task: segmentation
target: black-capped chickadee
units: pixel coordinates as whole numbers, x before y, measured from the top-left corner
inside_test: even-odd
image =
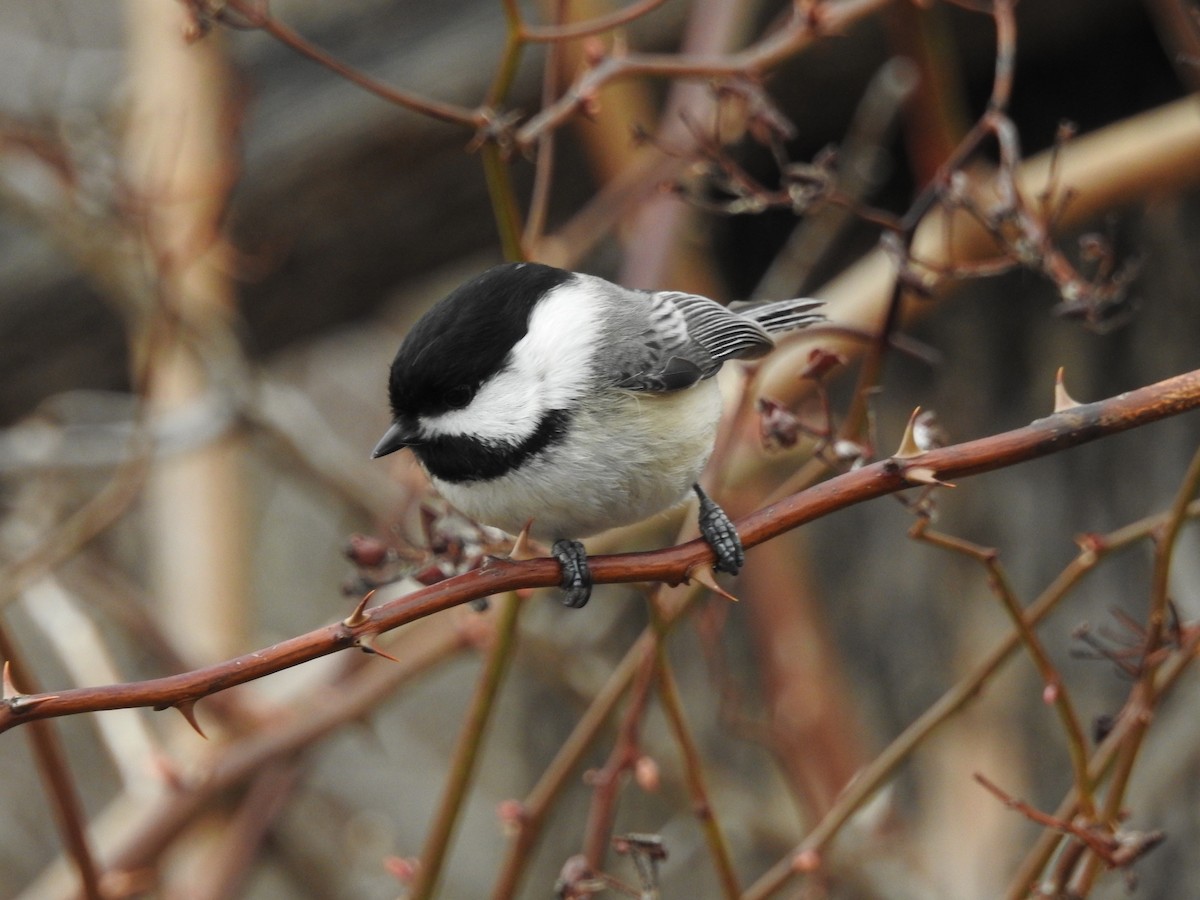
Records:
[[[563,570],[564,603],[579,608],[590,597],[591,579],[580,538],[639,521],[682,502],[693,489],[700,499],[700,529],[717,556],[715,568],[735,574],[745,560],[740,538],[725,514],[696,483],[713,447],[722,402],[714,376],[726,360],[761,357],[774,347],[770,333],[802,328],[822,320],[816,299],[797,299],[747,306],[735,312],[701,296],[668,291],[648,292],[626,289],[597,277],[532,263],[499,264],[454,290],[421,318],[402,343],[391,366],[388,392],[395,421],[372,452],[376,458],[409,446],[441,494],[466,516],[516,535],[532,520],[530,535],[550,542]]]

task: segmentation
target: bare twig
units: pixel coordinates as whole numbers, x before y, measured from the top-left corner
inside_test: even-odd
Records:
[[[492,893],[493,900],[505,900],[514,896],[552,803],[562,790],[571,774],[577,769],[584,754],[594,741],[648,657],[653,655],[654,635],[648,629],[632,645],[591,703],[553,759],[519,807],[515,823],[516,831]]]
[[[88,900],[103,900],[99,870],[94,858],[87,832],[85,810],[72,777],[65,750],[53,724],[48,722],[34,722],[27,736],[35,762],[48,794],[53,815],[63,843],[79,875],[81,893]],[[5,629],[0,625],[0,654],[4,659],[4,695],[11,690],[27,690],[34,685],[31,674],[21,660]]]
[[[304,38],[269,12],[265,0],[223,0],[222,7],[216,16],[217,20],[234,27],[260,29],[294,51],[324,67],[350,82],[396,105],[439,120],[481,130],[489,124],[488,111],[482,108],[472,110],[458,105],[429,99],[383,83],[361,71],[337,59]],[[187,0],[193,8],[200,8],[202,16],[209,14],[203,8],[206,0]],[[236,17],[229,15],[229,9],[235,13]]]
[[[156,803],[142,810],[140,819],[105,860],[114,871],[132,871],[152,864],[184,827],[219,796],[246,783],[258,773],[298,756],[346,723],[361,719],[402,686],[466,647],[466,635],[453,619],[442,617],[401,631],[387,649],[402,657],[401,664],[377,662],[361,666],[334,682],[336,691],[303,694],[268,730],[259,730],[219,748],[200,777],[186,779]]]
[[[815,4],[815,13],[810,17],[797,10],[785,26],[748,47],[735,53],[698,56],[663,54],[631,54],[603,59],[581,75],[556,103],[544,108],[517,129],[513,139],[518,147],[531,146],[544,130],[558,127],[586,105],[601,87],[613,81],[640,76],[668,78],[707,78],[736,75],[761,75],[805,48],[821,35],[839,32],[860,19],[886,6],[890,0],[845,0],[836,4],[822,2]]]
[[[526,257],[532,257],[532,251],[541,239],[544,232],[555,165],[555,131],[548,131],[537,142],[534,170],[534,177],[522,240],[522,248]],[[559,88],[558,84],[561,49],[561,43],[555,41],[547,50],[542,82],[542,106],[548,105],[556,99]],[[564,19],[567,8],[567,0],[555,0],[554,7],[555,23],[560,24]]]
[[[1162,641],[1169,602],[1168,591],[1170,568],[1176,543],[1190,503],[1200,488],[1200,450],[1196,451],[1175,499],[1170,514],[1155,535],[1155,555],[1141,673],[1132,688],[1120,715],[1133,723],[1127,740],[1118,755],[1103,811],[1108,822],[1116,822],[1119,818],[1132,772],[1154,716],[1155,704],[1155,678],[1160,662],[1156,653]],[[1107,862],[1100,854],[1092,854],[1078,870],[1072,886],[1081,896],[1086,894],[1097,871],[1097,861]]]
[[[933,531],[928,526],[928,519],[919,517],[909,535],[938,547],[962,554],[982,564],[988,573],[989,585],[1001,601],[1021,640],[1039,672],[1044,685],[1044,698],[1055,706],[1063,725],[1081,810],[1090,823],[1096,824],[1096,806],[1092,786],[1087,773],[1087,742],[1077,713],[1062,677],[1033,628],[1028,623],[1005,570],[998,560],[998,551],[992,548],[981,547],[965,540]]]
[[[1029,895],[1030,888],[1039,881],[1039,874],[1044,870],[1063,836],[1056,831],[1046,830],[1019,866],[1004,895],[1007,900],[1021,900]],[[1097,783],[1113,765],[1119,754],[1125,751],[1132,731],[1146,727],[1145,723],[1127,703],[1124,711],[1135,714],[1117,716],[1113,728],[1093,755],[1089,768],[1089,777]],[[1196,659],[1197,650],[1200,646],[1200,628],[1193,628],[1177,652],[1158,670],[1154,683],[1152,699],[1156,704],[1174,687]],[[1072,790],[1053,814],[1054,820],[1065,821],[1074,815],[1077,808],[1077,798]],[[1067,865],[1056,867],[1055,882],[1060,888],[1071,875],[1079,861],[1079,854],[1073,854]],[[1200,513],[1199,504],[1193,503],[1189,508],[1189,517]],[[1169,516],[1163,515],[1154,520],[1157,525],[1165,522]]]
[[[859,808],[877,792],[911,753],[941,725],[975,698],[986,683],[1021,646],[1021,635],[1015,630],[982,659],[976,668],[945,693],[867,765],[798,846],[766,872],[744,894],[741,900],[765,900],[800,872],[820,867],[822,853]],[[1130,548],[1162,527],[1169,514],[1164,513],[1138,521],[1108,534],[1086,536],[1080,552],[1025,610],[1022,617],[1026,627],[1033,628],[1055,610],[1061,600],[1108,555]],[[1038,848],[1023,865],[1008,900],[1023,897],[1057,843],[1057,835],[1046,835],[1039,841]],[[1088,780],[1095,784],[1103,772],[1103,752],[1098,752],[1089,765]],[[1072,791],[1069,807],[1065,805],[1056,812],[1056,818],[1065,819],[1077,809]],[[1188,506],[1188,517],[1200,516],[1200,500]],[[1167,682],[1161,679],[1157,688],[1163,691]],[[807,861],[808,867],[798,866],[798,861]],[[1111,735],[1105,744],[1106,748],[1113,741]]]
[[[659,620],[647,626],[632,644],[524,801],[520,803],[513,818],[516,832],[492,894],[493,900],[507,900],[514,895],[551,805],[564,787],[570,774],[577,769],[584,754],[597,738],[602,727],[611,716],[621,698],[630,688],[639,674],[649,670],[660,644],[706,592],[698,582],[691,582],[686,587],[675,591],[669,602],[663,602],[666,591],[659,589],[651,600],[652,608],[661,611]]]
[[[617,28],[646,15],[664,4],[667,0],[637,0],[625,8],[587,20],[564,25],[557,21],[554,25],[546,26],[532,25],[522,22],[520,32],[522,39],[531,42],[560,42],[564,40],[587,37]]]
[[[975,773],[974,779],[1007,806],[1042,826],[1072,836],[1086,846],[1110,867],[1127,867],[1163,840],[1166,836],[1160,831],[1128,834],[1123,832],[1108,834],[1092,826],[1081,825],[1074,821],[1061,820],[1041,812],[1027,803],[1011,796],[980,773]]]

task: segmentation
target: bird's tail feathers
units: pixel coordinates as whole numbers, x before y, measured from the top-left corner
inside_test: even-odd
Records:
[[[808,298],[797,298],[795,299],[746,305],[735,309],[739,314],[756,322],[769,333],[776,333],[801,329],[817,323],[826,321],[826,317],[816,310],[823,305],[825,301]]]

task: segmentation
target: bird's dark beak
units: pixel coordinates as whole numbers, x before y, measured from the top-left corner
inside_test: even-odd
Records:
[[[420,442],[415,429],[402,422],[397,421],[390,427],[377,444],[372,452],[373,459],[387,455],[411,445]]]

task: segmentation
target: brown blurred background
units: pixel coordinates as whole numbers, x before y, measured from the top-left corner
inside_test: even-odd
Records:
[[[391,106],[257,32],[219,28],[181,54],[179,6],[164,0],[92,3],[49,0],[0,7],[0,558],[10,576],[3,625],[44,688],[152,677],[246,652],[346,615],[346,536],[411,524],[410,472],[366,459],[386,420],[385,371],[402,333],[426,305],[501,255],[479,156],[466,151],[470,133]],[[713,799],[746,884],[800,840],[815,818],[795,772],[830,793],[964,674],[1009,628],[978,566],[906,538],[912,515],[888,498],[838,513],[749,556],[803,598],[804,617],[772,619],[749,583],[740,605],[707,612],[672,635],[670,654],[707,767]],[[1096,400],[1200,366],[1200,206],[1188,180],[1175,178],[1077,228],[1105,235],[1120,260],[1138,263],[1118,328],[1097,331],[1053,315],[1054,287],[1028,271],[966,282],[916,310],[909,332],[929,353],[891,356],[875,408],[880,454],[895,446],[913,406],[934,410],[953,441],[987,435],[1048,414],[1058,367],[1078,400]],[[242,786],[218,793],[153,865],[150,896],[378,898],[402,891],[382,861],[419,853],[480,663],[467,649],[274,768],[282,780],[237,878],[208,879],[243,811],[266,804]],[[915,753],[880,800],[837,841],[826,889],[835,898],[998,897],[1038,830],[971,781],[977,770],[1041,809],[1052,810],[1071,783],[1061,735],[1028,659],[1017,657],[973,704]],[[889,60],[920,47],[940,69],[942,126],[898,106],[870,147],[871,202],[902,214],[938,152],[938,127],[958,132],[981,112],[992,84],[995,42],[991,18],[938,4],[924,14],[899,3],[780,66],[766,86],[795,128],[788,158],[801,162],[846,139],[868,88]],[[1076,534],[1108,531],[1169,506],[1200,435],[1194,415],[966,482],[940,495],[938,528],[998,549],[1026,603],[1076,554]],[[579,614],[539,596],[523,614],[521,641],[442,885],[445,898],[487,897],[506,846],[494,808],[527,792],[647,619],[637,591],[610,589]],[[1196,9],[1162,0],[1065,0],[1020,4],[1013,115],[1028,155],[1049,148],[1063,119],[1086,134],[1185,97],[1200,73]],[[814,292],[876,245],[877,229],[853,221],[812,258],[794,259],[797,219],[789,210],[723,217],[650,187],[585,248],[545,246],[575,267],[638,285],[702,289],[725,301],[756,295],[770,266],[779,292]],[[178,779],[199,778],[226,743],[259,732],[336,683],[351,664],[334,656],[199,705],[206,745],[170,713],[115,712],[57,721],[98,849],[120,846]],[[487,92],[503,42],[503,7],[491,0],[436,4],[275,0],[271,12],[330,53],[392,85],[471,107]],[[1129,792],[1134,828],[1164,828],[1168,840],[1138,865],[1137,897],[1189,897],[1200,880],[1191,850],[1200,835],[1200,739],[1194,674],[1160,712]],[[632,121],[656,132],[666,84],[636,81],[602,100],[598,117],[561,129],[546,231],[554,234],[632,163]],[[20,729],[0,736],[0,897],[73,897],[47,798]],[[1140,547],[1094,573],[1040,631],[1087,721],[1115,712],[1129,688],[1108,663],[1074,658],[1073,628],[1145,613],[1150,554]],[[660,792],[624,791],[616,830],[661,833],[670,851],[660,873],[664,897],[718,897],[662,716],[652,709],[641,742],[665,772]],[[760,739],[780,691],[763,674],[764,631],[800,625],[796,671],[810,673],[788,712],[825,728],[779,752]],[[578,850],[590,793],[575,777],[539,846],[520,896],[547,897],[563,861]],[[697,13],[673,0],[628,30],[630,47],[674,52]],[[1200,615],[1200,547],[1194,526],[1181,539],[1171,586],[1183,619]],[[761,33],[785,4],[740,3],[726,37],[734,47]],[[544,51],[533,47],[516,78],[510,106],[537,109]],[[769,182],[774,164],[764,147],[744,140],[729,151],[750,172]],[[669,224],[661,247],[645,248],[645,209]],[[511,166],[518,197],[529,196],[532,165]],[[600,766],[615,738],[607,731],[585,761]],[[1124,896],[1122,878],[1109,875],[1093,896]],[[852,377],[832,382],[835,408],[844,409]]]

